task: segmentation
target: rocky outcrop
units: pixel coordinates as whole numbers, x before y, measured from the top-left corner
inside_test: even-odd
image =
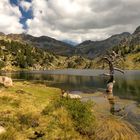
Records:
[[[9,87],[13,86],[13,82],[11,78],[4,76],[0,76],[0,84],[4,85],[5,87]]]

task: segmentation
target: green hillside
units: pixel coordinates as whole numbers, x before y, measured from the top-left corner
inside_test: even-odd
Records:
[[[18,70],[22,69],[35,70],[57,69],[72,68],[82,68],[80,69],[88,68],[89,64],[90,64],[90,60],[84,58],[80,56],[75,56],[69,57],[59,56],[47,51],[40,48],[34,47],[32,45],[18,41],[2,39],[0,41],[0,69],[3,70]]]

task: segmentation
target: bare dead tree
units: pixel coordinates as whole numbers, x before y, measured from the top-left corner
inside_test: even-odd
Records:
[[[115,67],[115,63],[117,60],[118,59],[122,61],[120,55],[119,55],[114,51],[110,52],[107,52],[106,57],[105,55],[102,59],[101,57],[101,61],[103,62],[103,66],[105,62],[109,67],[109,73],[105,73],[104,75],[109,76],[109,79],[107,83],[107,87],[106,91],[107,97],[109,101],[110,105],[110,112],[113,114],[115,114],[113,113],[120,110],[115,110],[115,102],[113,94],[113,87],[115,82],[114,77],[115,70],[116,71],[120,71],[118,72],[124,73],[124,71],[122,69]]]

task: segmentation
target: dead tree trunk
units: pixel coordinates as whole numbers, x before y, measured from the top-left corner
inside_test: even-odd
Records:
[[[110,111],[113,115],[115,111],[115,99],[113,93],[113,87],[115,82],[114,79],[114,75],[110,75],[109,81],[107,83],[107,90],[106,88],[107,98],[108,99],[110,106]]]
[[[120,72],[123,73],[124,73],[124,71],[118,68],[116,68],[114,67],[114,63],[116,60],[118,56],[114,51],[112,53],[108,53],[107,56],[102,58],[103,61],[107,64],[108,64],[109,68],[109,72],[108,74],[104,74],[110,77],[107,83],[107,85],[106,92],[107,96],[110,106],[110,111],[113,115],[116,111],[115,108],[115,99],[113,95],[113,87],[115,82],[114,77],[114,72],[115,70]]]

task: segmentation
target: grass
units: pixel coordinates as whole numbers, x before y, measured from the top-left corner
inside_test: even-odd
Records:
[[[62,105],[62,103],[66,103],[66,99],[61,101],[61,90],[57,88],[51,88],[41,84],[36,84],[25,82],[15,82],[13,87],[3,89],[0,94],[0,125],[7,129],[6,133],[4,133],[0,135],[0,140],[15,140],[36,139],[40,139],[44,140],[49,139],[53,140],[60,139],[64,140],[69,139],[86,140],[87,136],[83,135],[77,130],[76,129],[78,125],[78,122],[73,120],[74,115],[70,115],[70,108],[68,111],[68,106],[69,106],[76,103],[78,104],[74,106],[72,110],[76,109],[75,114],[78,107],[79,105],[83,105],[81,109],[79,111],[85,107],[85,109],[87,108],[85,104],[84,106],[80,101],[76,100],[70,100],[69,105],[67,103],[67,107]],[[47,114],[43,114],[46,108],[49,108],[48,112],[49,112],[47,116]],[[58,103],[58,107],[56,107],[57,105]],[[52,108],[49,107],[52,106]],[[76,125],[74,124],[77,123]]]
[[[53,109],[54,110],[55,110],[63,108],[67,111],[73,123],[73,125],[76,131],[77,131],[82,135],[87,137],[90,138],[94,137],[94,134],[96,125],[95,116],[93,114],[92,110],[93,106],[92,102],[87,102],[83,103],[79,100],[76,100],[68,98],[59,98],[55,100],[51,105],[46,107],[42,112],[42,114],[47,115],[51,114]],[[63,119],[63,116],[62,117]]]
[[[2,126],[6,129],[6,133],[0,134],[0,140],[25,140],[29,139],[40,140],[47,140],[45,139],[54,140],[95,140],[93,139],[102,140],[121,140],[122,137],[125,140],[129,140],[128,137],[133,136],[137,140],[137,134],[132,126],[126,122],[122,120],[114,118],[115,117],[109,118],[103,118],[96,114],[93,110],[93,104],[90,102],[82,102],[79,100],[63,98],[61,96],[61,90],[57,88],[48,87],[45,85],[26,82],[15,82],[13,87],[9,88],[2,88],[0,94],[0,126]]]
[[[111,117],[106,117],[102,120],[99,121],[99,127],[98,125],[97,130],[95,136],[95,140],[139,140],[140,138],[138,135],[139,134],[135,131],[134,127],[127,122],[119,118],[112,116],[113,117],[109,116]]]

